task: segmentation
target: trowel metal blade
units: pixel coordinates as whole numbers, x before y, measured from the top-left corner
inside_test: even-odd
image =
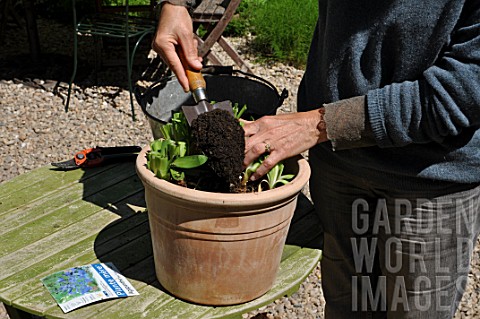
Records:
[[[218,102],[214,104],[209,103],[206,101],[201,101],[196,105],[186,105],[182,106],[182,110],[190,126],[193,121],[201,114],[211,111],[215,109],[222,109],[228,111],[233,117],[233,110],[231,101],[226,101]]]

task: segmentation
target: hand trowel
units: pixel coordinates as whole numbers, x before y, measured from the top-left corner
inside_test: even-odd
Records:
[[[186,105],[182,106],[182,109],[189,125],[201,114],[207,112],[217,109],[222,109],[227,111],[233,115],[232,102],[227,100],[228,101],[217,102],[213,104],[210,103],[206,93],[206,82],[201,72],[188,69],[187,68],[186,72],[189,83],[189,87],[195,102],[198,104],[194,105]]]

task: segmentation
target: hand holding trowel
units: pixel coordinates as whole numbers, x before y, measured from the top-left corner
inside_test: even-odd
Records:
[[[183,64],[185,68],[187,77],[189,82],[189,87],[196,104],[197,105],[186,105],[182,106],[182,109],[189,125],[191,125],[194,119],[196,119],[200,114],[211,111],[215,109],[222,109],[230,112],[233,117],[233,112],[232,105],[231,101],[224,101],[213,104],[210,103],[206,92],[206,82],[203,76],[200,71],[196,71],[191,69],[188,65],[184,57],[182,52],[180,55]]]

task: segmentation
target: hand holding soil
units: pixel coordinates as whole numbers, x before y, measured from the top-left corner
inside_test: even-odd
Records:
[[[328,141],[323,116],[323,108],[315,110],[290,114],[281,114],[273,116],[265,116],[253,122],[245,121],[243,127],[247,138],[246,143],[244,165],[246,166],[251,163],[262,154],[270,151],[270,154],[252,176],[252,179],[257,179],[265,174],[280,161],[295,155],[298,155],[319,143]]]

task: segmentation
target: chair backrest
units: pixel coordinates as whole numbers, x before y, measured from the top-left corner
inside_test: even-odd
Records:
[[[202,38],[203,42],[199,47],[199,55],[204,56],[209,52],[211,48],[220,38],[225,29],[232,18],[241,1],[242,0],[203,0],[193,13],[192,18],[194,24],[206,26],[207,33]]]
[[[229,0],[203,0],[199,5],[194,11],[192,15],[192,20],[195,22],[208,23],[217,22],[221,19],[224,14],[226,9],[231,1]]]

